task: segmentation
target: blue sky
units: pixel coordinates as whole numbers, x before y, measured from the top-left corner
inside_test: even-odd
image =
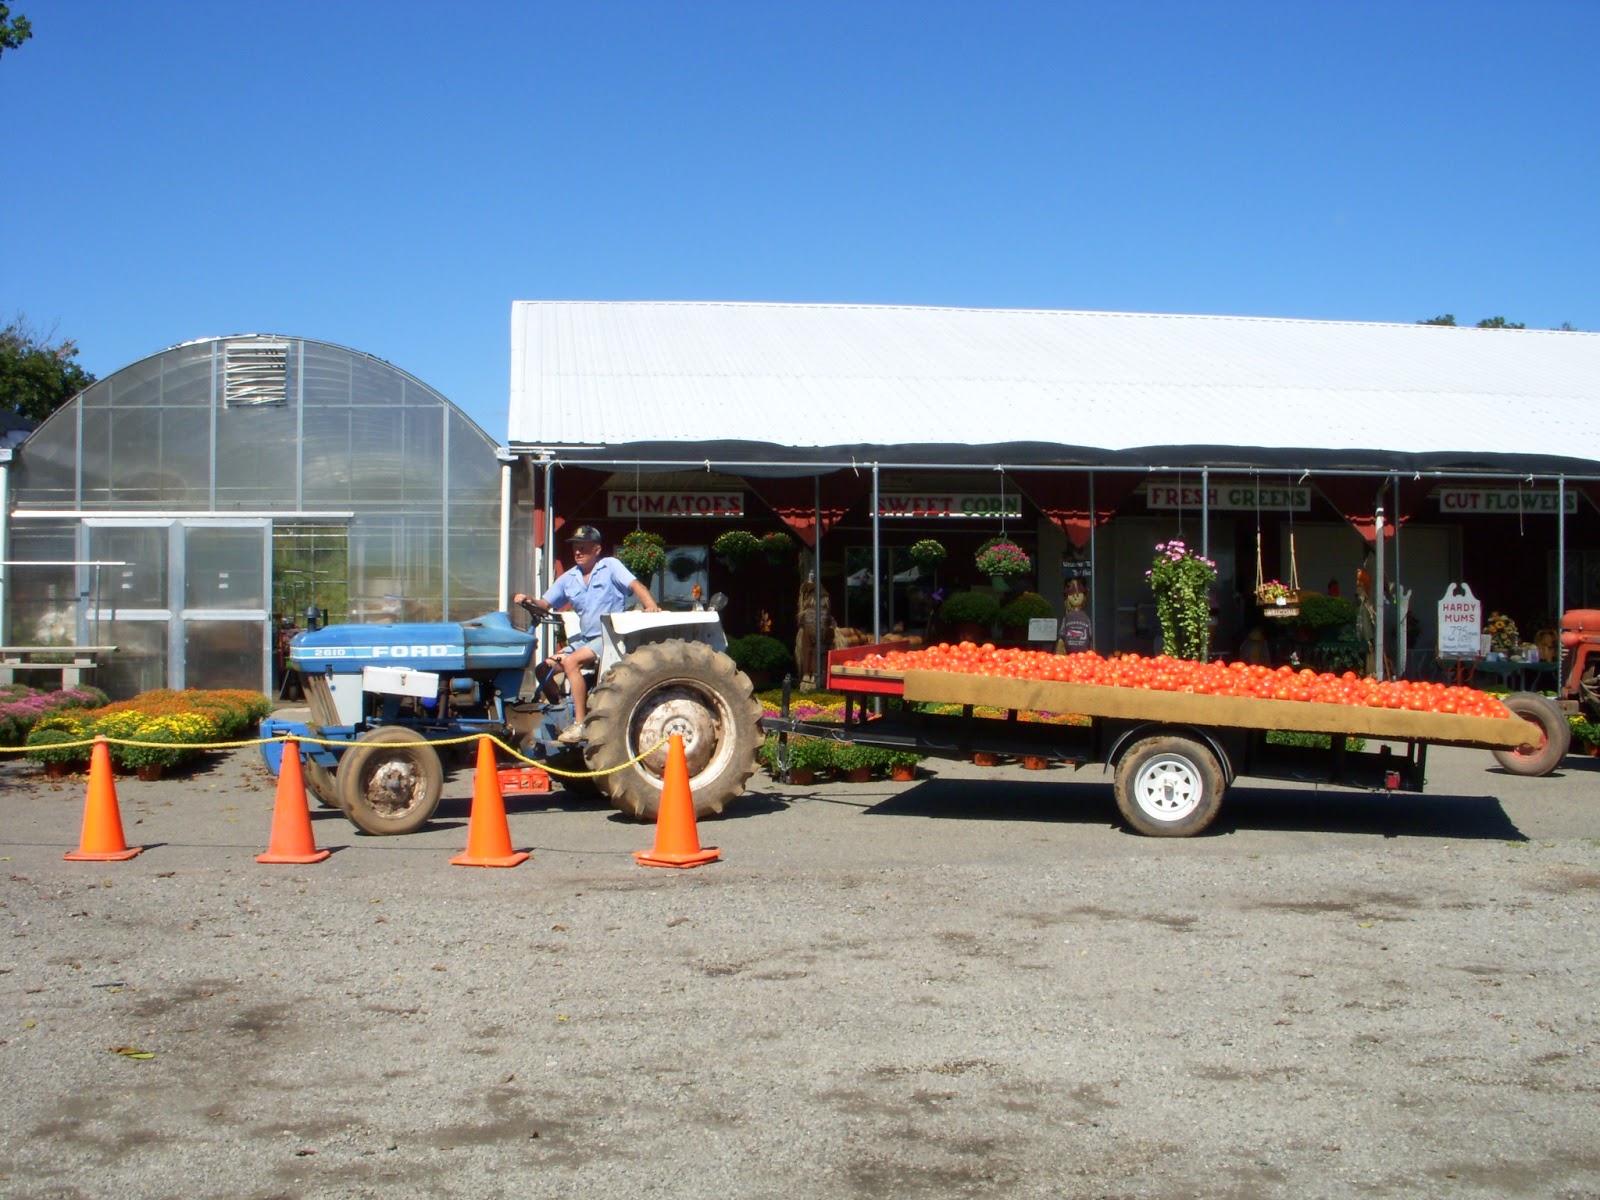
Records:
[[[269,331],[329,340],[380,356],[432,384],[503,441],[509,361],[509,306],[514,299],[684,299],[843,302],[1207,313],[1407,322],[1449,311],[1465,324],[1496,313],[1537,326],[1600,330],[1600,137],[1596,137],[1600,2],[1525,3],[972,3],[811,0],[805,3],[340,2],[8,0],[34,23],[35,38],[0,59],[0,319],[17,313],[80,343],[82,363],[100,376],[181,340]]]

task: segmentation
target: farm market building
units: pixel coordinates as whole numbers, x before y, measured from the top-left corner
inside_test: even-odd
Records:
[[[1035,575],[1025,583],[1059,608],[1067,579],[1087,582],[1100,650],[1151,650],[1154,624],[1144,577],[1155,543],[1179,536],[1219,562],[1219,648],[1248,632],[1259,543],[1264,575],[1350,596],[1383,522],[1384,576],[1412,593],[1413,646],[1433,646],[1436,601],[1452,581],[1467,580],[1485,604],[1539,624],[1564,606],[1600,605],[1600,334],[1208,316],[794,304],[532,302],[513,304],[509,451],[519,459],[515,528],[506,548],[514,579],[542,578],[564,553],[560,530],[570,522],[599,524],[613,541],[637,526],[661,532],[673,549],[670,569],[656,583],[670,601],[722,589],[733,633],[765,627],[792,638],[801,572],[818,572],[837,623],[872,636],[924,629],[938,592],[988,585],[972,563],[977,547],[1002,532],[1034,555]],[[792,560],[729,571],[708,547],[731,528],[790,532],[802,549]],[[923,537],[938,538],[950,553],[936,573],[917,568],[907,551]]]

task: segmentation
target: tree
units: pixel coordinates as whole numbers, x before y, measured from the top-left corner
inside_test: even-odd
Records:
[[[32,36],[31,24],[27,18],[20,14],[14,18],[11,17],[9,5],[0,1],[0,54],[9,49],[14,50]]]
[[[1482,319],[1476,323],[1476,328],[1492,328],[1525,329],[1526,323],[1511,322],[1502,316],[1496,316]],[[1419,320],[1416,324],[1454,327],[1458,324],[1454,314],[1447,313],[1427,320]],[[1564,323],[1560,328],[1570,331],[1572,328],[1570,323]]]
[[[35,420],[42,420],[95,381],[95,377],[76,362],[78,348],[72,340],[54,340],[54,329],[46,334],[32,329],[20,313],[0,333],[0,412],[12,413]]]

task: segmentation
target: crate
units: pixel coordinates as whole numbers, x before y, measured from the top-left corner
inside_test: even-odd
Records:
[[[551,791],[551,778],[548,773],[539,768],[530,766],[517,766],[497,769],[499,787],[502,795],[540,793],[547,793]]]

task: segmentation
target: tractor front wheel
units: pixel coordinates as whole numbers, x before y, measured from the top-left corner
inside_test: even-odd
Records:
[[[436,749],[415,731],[397,726],[382,726],[363,733],[341,757],[337,773],[341,806],[354,824],[364,832],[376,835],[394,835],[414,832],[432,818],[442,794],[443,771]]]
[[[761,711],[749,680],[730,659],[703,642],[669,641],[643,645],[616,664],[590,695],[585,731],[585,760],[591,770],[611,772],[597,777],[598,784],[618,810],[640,821],[653,821],[658,813],[670,734],[679,734],[683,739],[696,815],[701,818],[720,814],[728,803],[742,794],[756,767],[756,755],[762,740],[760,725]]]

